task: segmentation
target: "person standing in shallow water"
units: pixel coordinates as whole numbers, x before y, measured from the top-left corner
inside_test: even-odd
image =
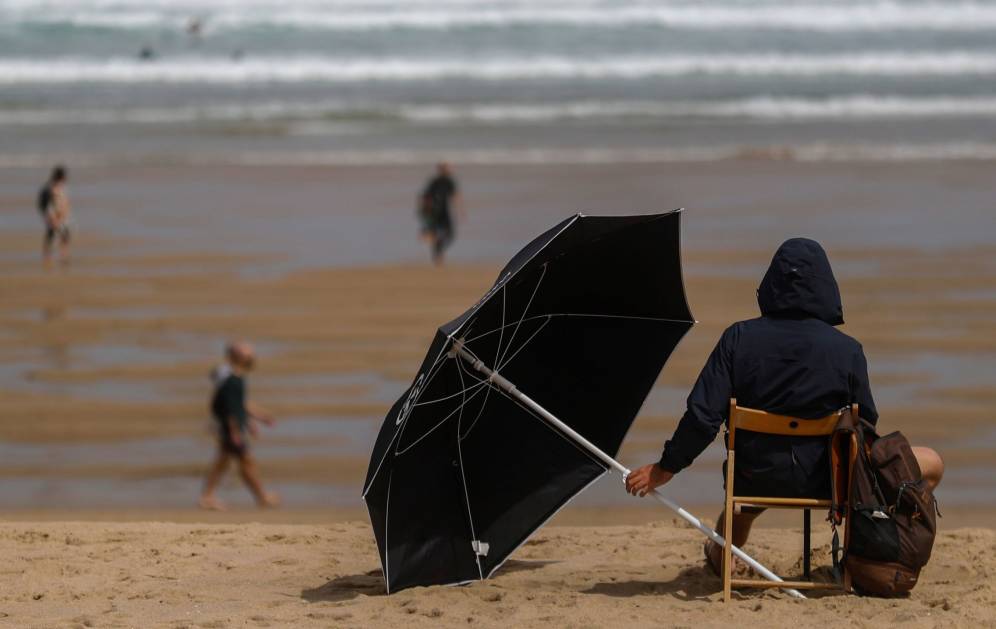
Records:
[[[795,237],[780,245],[756,293],[761,317],[735,323],[726,329],[709,357],[688,398],[686,410],[659,461],[634,470],[626,479],[627,492],[641,497],[668,482],[702,453],[728,419],[730,398],[745,407],[808,419],[821,418],[856,402],[862,418],[874,425],[879,417],[872,396],[863,349],[859,342],[834,327],[844,323],[841,296],[828,259],[819,242]],[[829,498],[831,489],[828,440],[824,437],[794,437],[746,432],[737,434],[737,453],[734,480],[736,494],[753,496]],[[927,447],[912,447],[923,477],[932,490],[940,483],[945,467],[937,452]],[[753,522],[765,509],[748,506],[733,516],[733,544],[740,547],[746,542]],[[704,549],[708,566],[718,575],[721,569],[722,547],[708,540]],[[721,513],[716,522],[723,522],[725,513]]]
[[[273,507],[279,505],[279,497],[274,493],[266,492],[261,482],[255,460],[249,450],[249,436],[258,437],[257,421],[271,426],[276,422],[271,415],[247,400],[245,378],[255,363],[253,346],[243,341],[230,344],[226,349],[227,364],[218,367],[211,374],[215,387],[211,403],[211,412],[216,422],[217,438],[217,451],[216,458],[207,475],[199,504],[204,509],[222,510],[224,506],[215,496],[216,489],[226,471],[231,458],[235,458],[239,464],[241,477],[260,507]]]
[[[69,257],[71,210],[66,188],[68,180],[68,174],[66,168],[60,165],[54,168],[48,180],[41,188],[38,195],[38,209],[43,219],[45,226],[42,254],[44,263],[47,268],[51,265],[52,247],[54,240],[59,237],[60,261],[64,264],[68,264]]]
[[[454,210],[463,218],[459,192],[449,164],[441,161],[437,166],[437,171],[434,177],[429,180],[419,199],[419,214],[421,221],[422,236],[430,243],[432,260],[438,265],[443,263],[446,249],[451,245],[455,235]]]

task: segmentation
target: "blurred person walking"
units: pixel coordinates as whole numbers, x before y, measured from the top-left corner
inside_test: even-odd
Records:
[[[446,162],[440,162],[437,166],[437,172],[428,182],[419,199],[419,212],[422,236],[430,243],[432,260],[437,266],[443,263],[445,250],[451,245],[455,235],[455,223],[453,215],[454,210],[463,218],[459,192],[450,165]]]
[[[248,342],[240,341],[228,345],[226,349],[226,364],[215,368],[211,374],[215,387],[211,403],[211,412],[217,424],[217,452],[215,460],[208,472],[199,504],[203,509],[221,510],[225,507],[215,496],[216,489],[226,471],[231,457],[238,460],[241,477],[260,507],[275,507],[280,503],[277,494],[265,491],[260,479],[256,463],[249,450],[249,437],[258,437],[258,421],[271,427],[275,422],[273,416],[247,399],[245,382],[247,374],[255,365],[254,349]]]
[[[45,231],[43,239],[43,261],[46,267],[51,267],[52,244],[57,235],[60,243],[60,260],[64,265],[69,263],[69,247],[71,236],[70,228],[71,222],[71,209],[66,189],[68,174],[66,168],[61,165],[56,165],[53,169],[49,178],[39,191],[37,205],[45,224]]]

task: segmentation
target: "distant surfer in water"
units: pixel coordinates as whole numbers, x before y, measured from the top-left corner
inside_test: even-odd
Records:
[[[437,166],[437,171],[434,177],[429,180],[419,199],[419,212],[422,236],[430,243],[433,262],[438,265],[443,263],[445,250],[451,245],[455,235],[453,210],[463,217],[459,193],[450,165],[446,162],[440,162]]]
[[[265,491],[261,482],[255,460],[249,449],[249,436],[258,436],[257,420],[269,426],[276,422],[270,414],[247,400],[245,379],[255,362],[253,346],[244,341],[230,344],[226,349],[226,364],[215,368],[211,373],[214,390],[211,402],[211,410],[216,422],[217,440],[218,445],[216,459],[208,473],[199,503],[203,509],[220,510],[225,507],[215,496],[216,489],[227,469],[230,458],[235,458],[239,462],[241,476],[260,507],[273,507],[279,505],[279,498],[276,494]]]

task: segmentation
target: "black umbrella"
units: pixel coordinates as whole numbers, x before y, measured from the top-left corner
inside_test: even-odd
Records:
[[[679,254],[679,212],[657,215],[625,217],[571,217],[535,239],[509,262],[490,291],[470,310],[439,329],[414,383],[388,413],[374,449],[364,489],[389,592],[413,585],[453,583],[483,578],[492,573],[525,539],[576,494],[607,471],[606,465],[488,383],[452,350],[454,340],[550,410],[567,419],[571,427],[608,453],[614,454],[673,348],[693,323],[683,292]]]
[[[679,210],[663,214],[619,217],[572,216],[535,239],[510,261],[486,295],[471,309],[439,329],[413,384],[391,409],[375,443],[363,493],[371,517],[389,593],[413,585],[448,584],[486,578],[524,541],[567,502],[611,468],[629,473],[612,459],[672,350],[694,322],[684,296],[679,253]],[[705,533],[716,534],[689,516]]]

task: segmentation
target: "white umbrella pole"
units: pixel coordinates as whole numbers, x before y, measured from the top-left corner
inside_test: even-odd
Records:
[[[461,357],[472,365],[474,369],[483,374],[489,383],[503,391],[532,410],[572,439],[612,469],[616,470],[625,477],[630,473],[628,469],[530,398],[517,389],[512,383],[491,369],[464,348],[462,341],[454,340],[452,354]],[[714,542],[723,547],[726,543],[722,536],[704,524],[696,517],[665,496],[658,488],[652,492],[653,497],[672,510]],[[731,545],[731,552],[741,559],[757,572],[771,581],[779,582],[783,580],[736,546]],[[782,588],[790,595],[796,598],[807,598],[796,589]]]

